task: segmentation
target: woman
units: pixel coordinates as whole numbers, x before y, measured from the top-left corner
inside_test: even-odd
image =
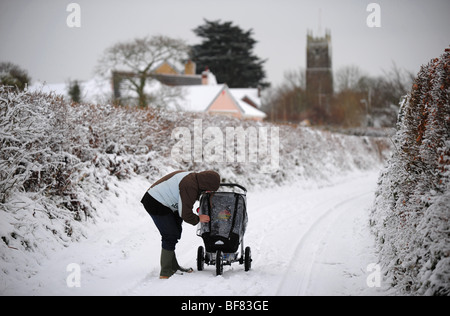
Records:
[[[194,203],[199,199],[202,192],[207,191],[217,191],[220,185],[220,176],[217,172],[211,171],[206,171],[198,173],[181,171],[177,171],[167,175],[153,184],[145,194],[141,202],[152,218],[162,237],[161,266],[160,279],[167,279],[171,276],[178,270],[190,273],[194,271],[191,269],[185,269],[180,267],[177,261],[175,253],[175,248],[178,241],[181,237],[183,221],[195,226],[200,222],[209,222],[210,218],[206,215],[197,215],[192,212]]]

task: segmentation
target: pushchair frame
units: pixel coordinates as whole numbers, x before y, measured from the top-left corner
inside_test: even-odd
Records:
[[[210,223],[200,223],[198,227],[197,235],[203,238],[204,246],[199,246],[197,254],[197,267],[198,271],[204,270],[204,264],[216,266],[216,275],[222,275],[224,265],[230,265],[235,262],[239,262],[239,264],[244,264],[245,272],[251,269],[251,247],[244,247],[244,236],[248,219],[246,207],[246,196],[247,192],[246,188],[238,184],[230,183],[225,183],[220,185],[221,188],[231,189],[227,191],[204,192],[201,196],[200,201],[199,214],[210,215]],[[212,200],[216,200],[219,205],[221,200],[228,199],[228,205],[225,210],[221,211],[218,215]],[[237,189],[243,192],[236,192]],[[216,226],[213,229],[212,225]]]

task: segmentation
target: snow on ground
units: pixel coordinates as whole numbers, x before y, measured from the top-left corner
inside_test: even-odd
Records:
[[[206,266],[204,271],[181,275],[174,275],[170,280],[159,280],[160,236],[151,219],[140,204],[140,198],[149,184],[142,176],[126,181],[117,181],[102,203],[93,200],[99,215],[96,223],[88,223],[89,238],[80,242],[74,243],[41,261],[38,270],[13,284],[0,284],[0,294],[43,295],[250,295],[372,295],[386,294],[382,288],[369,288],[365,282],[370,273],[366,269],[369,264],[377,262],[374,241],[368,227],[368,210],[373,202],[378,173],[372,172],[354,173],[327,184],[302,180],[296,183],[248,193],[249,222],[244,244],[251,247],[253,260],[251,271],[245,272],[243,266],[235,263],[231,266],[225,266],[223,276],[215,276],[215,266]],[[202,239],[196,235],[196,227],[184,224],[183,236],[177,247],[177,256],[181,265],[196,268],[196,254],[198,246],[203,244]],[[80,287],[70,287],[73,273],[71,262],[80,267]]]

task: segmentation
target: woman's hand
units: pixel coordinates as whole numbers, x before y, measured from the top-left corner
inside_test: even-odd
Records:
[[[199,219],[201,223],[206,223],[210,222],[210,217],[207,215],[199,215]]]

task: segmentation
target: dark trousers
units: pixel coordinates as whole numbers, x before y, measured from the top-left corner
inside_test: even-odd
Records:
[[[179,239],[181,238],[182,230],[182,220],[177,213],[171,212],[171,214],[161,216],[159,215],[151,215],[152,218],[162,237],[161,242],[162,240],[162,248],[169,251],[174,251]]]
[[[146,192],[141,202],[153,220],[161,235],[162,248],[169,251],[174,251],[178,241],[181,237],[182,231],[182,223],[183,221],[180,217],[177,212],[173,212],[172,210],[161,204],[152,197]]]

